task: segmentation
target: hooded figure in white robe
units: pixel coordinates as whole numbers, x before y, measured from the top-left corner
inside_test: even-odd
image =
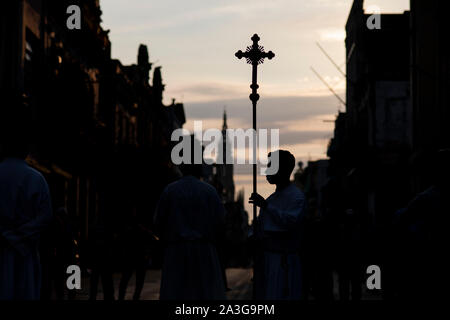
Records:
[[[0,165],[0,300],[36,300],[40,298],[41,276],[41,271],[38,250],[38,240],[41,233],[51,220],[51,204],[48,186],[43,176],[37,171],[28,166],[23,159],[15,158],[6,158]]]
[[[260,194],[251,194],[250,203],[254,203],[261,208],[257,223],[257,237],[261,247],[262,255],[257,261],[255,279],[258,292],[255,292],[255,299],[278,300],[297,300],[302,298],[302,268],[299,254],[302,222],[306,213],[306,202],[303,192],[290,182],[290,176],[295,165],[295,157],[287,151],[278,150],[279,168],[276,174],[267,176],[268,183],[276,184],[276,191],[265,200]],[[269,158],[275,153],[269,153]]]
[[[155,228],[165,246],[161,280],[160,295],[160,300],[212,300],[225,299],[225,290],[221,267],[216,248],[216,243],[223,227],[225,211],[217,191],[210,185],[199,180],[202,165],[182,165],[183,177],[179,180],[168,185],[163,192],[158,204],[155,217]]]

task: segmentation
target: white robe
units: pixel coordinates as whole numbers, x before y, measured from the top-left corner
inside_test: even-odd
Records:
[[[47,226],[51,219],[51,205],[48,187],[44,177],[37,171],[29,167],[24,160],[9,158],[0,163],[0,235],[1,239],[0,252],[0,300],[32,300],[39,299],[40,293],[41,276],[38,249],[38,241],[41,231]]]
[[[276,191],[267,198],[267,207],[260,210],[260,215],[265,237],[265,242],[270,245],[264,249],[263,267],[264,269],[264,293],[260,297],[270,300],[292,300],[301,299],[302,290],[301,281],[301,263],[298,251],[300,242],[301,228],[301,224],[306,212],[306,203],[304,194],[293,184],[291,184],[280,191]]]
[[[223,223],[224,215],[224,209],[216,190],[211,186],[191,176],[186,176],[166,187],[161,196],[155,215],[155,226],[166,246],[164,256],[160,293],[160,300],[208,300],[225,299],[225,291],[220,264],[215,245],[216,238]]]

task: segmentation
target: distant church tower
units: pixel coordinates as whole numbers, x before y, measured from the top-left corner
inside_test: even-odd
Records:
[[[217,178],[221,186],[222,192],[222,198],[224,202],[233,202],[235,190],[233,174],[233,160],[231,146],[230,142],[227,139],[227,117],[226,110],[224,110],[223,118],[222,137],[221,141],[222,145],[222,149],[219,149],[217,163]],[[228,158],[231,163],[225,163]]]

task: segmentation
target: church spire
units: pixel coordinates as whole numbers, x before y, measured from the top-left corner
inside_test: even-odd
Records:
[[[226,107],[224,107],[223,116],[222,137],[221,141],[222,145],[222,149],[219,149],[218,159],[220,159],[222,163],[226,164],[227,160],[231,159],[231,148],[228,140],[227,133],[228,126],[227,123],[227,118]]]
[[[165,88],[165,86],[163,83],[161,72],[161,67],[159,66],[160,67],[156,67],[153,74],[153,88],[155,93],[156,101],[161,102],[162,102],[163,98],[163,92]]]
[[[149,61],[149,56],[148,49],[146,45],[141,44],[139,47],[138,54],[138,69],[141,76],[141,79],[144,85],[148,85],[149,81],[149,73],[151,69],[152,65]]]
[[[226,107],[224,107],[223,120],[223,126],[222,130],[225,131],[228,129],[227,122],[227,118]]]

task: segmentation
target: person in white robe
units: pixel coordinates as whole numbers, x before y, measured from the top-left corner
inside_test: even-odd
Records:
[[[276,174],[266,176],[269,183],[276,185],[276,191],[266,199],[254,192],[248,201],[257,205],[260,209],[256,231],[261,233],[259,237],[262,249],[262,257],[257,267],[261,270],[255,277],[255,281],[261,284],[255,287],[260,291],[255,293],[256,299],[277,300],[297,300],[302,298],[302,271],[299,253],[300,247],[302,222],[306,214],[306,202],[303,192],[290,182],[290,176],[295,166],[295,158],[289,151],[281,150],[269,153],[269,159],[278,152],[279,168]]]
[[[7,157],[0,165],[0,300],[36,300],[40,298],[41,272],[38,250],[38,239],[44,228],[50,223],[52,214],[49,190],[45,179],[39,172],[28,166],[22,157]]]
[[[179,180],[168,185],[163,192],[160,198],[155,215],[155,230],[164,244],[165,248],[161,279],[160,300],[216,300],[225,299],[225,290],[221,267],[216,248],[217,238],[223,227],[225,210],[217,192],[211,185],[199,180],[202,165],[183,165],[182,169],[184,176]]]

